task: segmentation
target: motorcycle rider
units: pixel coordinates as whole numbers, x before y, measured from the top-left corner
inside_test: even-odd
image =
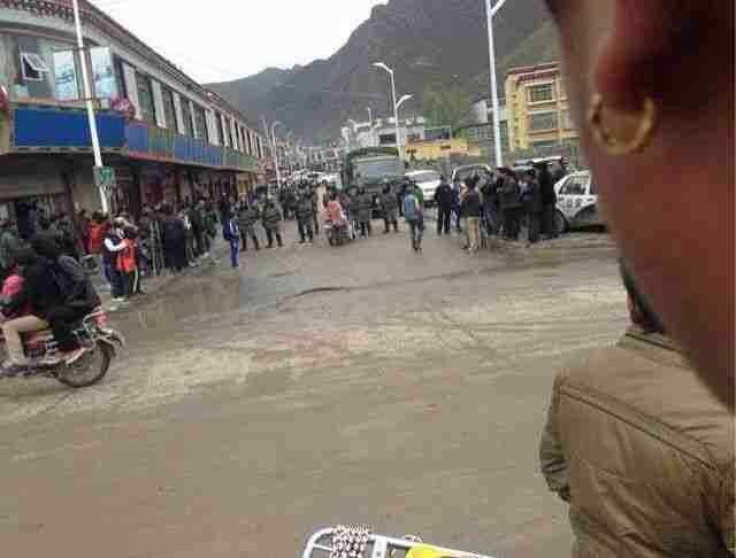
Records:
[[[36,257],[31,257],[24,271],[24,289],[5,306],[4,312],[11,313],[29,305],[31,314],[7,321],[2,326],[8,353],[8,359],[1,369],[7,374],[31,364],[30,359],[25,355],[20,334],[51,328],[59,349],[61,358],[68,366],[77,361],[86,352],[79,345],[72,331],[73,326],[100,304],[100,300],[84,271],[72,258],[60,254],[59,247],[47,236],[34,237],[31,244]],[[42,365],[57,365],[60,359],[47,356],[37,364]]]

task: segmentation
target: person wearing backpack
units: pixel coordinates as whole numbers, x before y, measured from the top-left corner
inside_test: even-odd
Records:
[[[421,248],[424,226],[424,219],[422,205],[418,192],[419,188],[415,186],[407,190],[402,204],[404,217],[408,224],[410,229],[410,234],[412,245],[412,249],[416,252],[421,252]]]
[[[230,254],[231,264],[233,268],[239,268],[240,233],[235,213],[232,209],[228,209],[227,214],[223,215],[224,224],[223,225],[223,239],[230,244]]]

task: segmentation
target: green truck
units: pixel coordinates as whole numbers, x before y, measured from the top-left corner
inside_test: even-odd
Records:
[[[370,193],[377,195],[381,192],[384,181],[387,180],[393,184],[401,181],[404,177],[405,167],[399,156],[398,149],[391,147],[377,147],[373,148],[364,148],[352,151],[345,158],[342,176],[343,184],[346,189],[363,186]]]

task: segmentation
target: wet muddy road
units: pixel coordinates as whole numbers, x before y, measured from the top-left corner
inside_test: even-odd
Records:
[[[426,238],[424,255],[410,254],[406,235],[380,236],[339,249],[289,244],[286,249],[248,253],[241,271],[230,270],[224,261],[202,273],[178,279],[154,298],[114,316],[130,345],[101,386],[74,392],[48,381],[0,383],[0,532],[7,555],[41,556],[50,552],[115,558],[233,556],[295,556],[309,532],[336,522],[365,522],[388,534],[420,533],[426,540],[502,556],[563,556],[571,546],[564,506],[548,493],[537,469],[537,443],[556,367],[578,351],[614,343],[626,324],[626,305],[609,240],[601,234],[577,234],[531,249],[501,245],[474,258],[460,251],[458,238]]]

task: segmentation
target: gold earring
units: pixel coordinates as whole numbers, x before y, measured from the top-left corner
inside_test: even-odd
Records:
[[[657,106],[651,97],[645,98],[642,111],[638,113],[630,113],[618,111],[606,122],[606,113],[615,110],[605,107],[602,95],[597,93],[592,96],[588,117],[588,121],[595,139],[608,154],[616,156],[626,155],[640,151],[648,145],[650,141],[657,122]]]

